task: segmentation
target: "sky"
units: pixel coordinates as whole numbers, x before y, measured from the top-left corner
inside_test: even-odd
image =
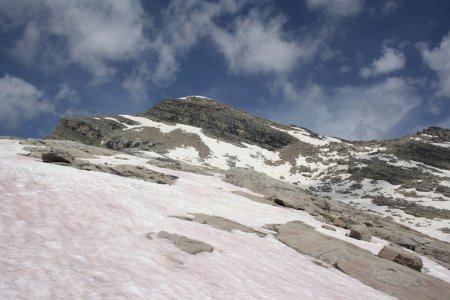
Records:
[[[354,140],[386,139],[409,134],[430,126],[450,128],[450,1],[446,0],[276,0],[163,0],[79,0],[75,1],[53,0],[0,0],[0,135],[27,137],[46,137],[62,117],[141,113],[164,98],[175,98],[190,95],[203,95],[259,116],[283,123],[305,127],[322,134]]]

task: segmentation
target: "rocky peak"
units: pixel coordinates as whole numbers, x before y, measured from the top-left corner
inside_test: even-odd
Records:
[[[425,135],[429,136],[432,140],[434,142],[450,142],[450,129],[443,128],[435,126],[433,126],[428,128],[423,130],[423,131],[418,133],[417,135]]]
[[[140,116],[153,119],[184,124],[202,128],[206,133],[219,138],[235,142],[244,142],[257,145],[270,150],[281,148],[298,140],[294,137],[270,126],[284,127],[282,125],[257,117],[208,98],[200,96],[189,96],[175,99],[165,99],[151,108]]]

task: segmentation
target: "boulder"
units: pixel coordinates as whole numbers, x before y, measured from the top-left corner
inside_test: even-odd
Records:
[[[370,242],[372,237],[372,235],[368,228],[364,225],[352,225],[350,229],[349,237],[356,239]]]
[[[163,231],[162,231],[157,234],[158,238],[166,239],[172,241],[175,246],[181,250],[190,254],[194,255],[201,252],[211,252],[214,250],[212,246],[204,242],[188,238],[184,236],[173,234]]]
[[[71,163],[73,160],[73,156],[72,158],[69,154],[61,152],[54,152],[50,151],[52,152],[46,152],[42,153],[42,159],[44,162],[53,163]]]
[[[325,224],[324,225],[323,223],[322,228],[332,231],[337,231],[335,230],[337,229],[332,226]]]
[[[379,252],[378,256],[392,261],[397,263],[419,271],[422,269],[423,265],[421,258],[417,255],[413,253],[407,251],[399,247],[384,246],[382,250]]]

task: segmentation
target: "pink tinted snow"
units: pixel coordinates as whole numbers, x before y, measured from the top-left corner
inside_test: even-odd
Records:
[[[248,226],[256,227],[266,224],[299,219],[300,215],[278,208],[257,203],[230,193],[237,188],[222,182],[219,178],[188,174],[184,174],[174,186],[167,186],[95,172],[88,172],[62,166],[47,164],[17,154],[21,148],[17,141],[0,140],[0,298],[64,299],[81,298],[135,299],[200,298],[291,299],[348,299],[353,298],[384,299],[389,297],[332,268],[319,267],[310,257],[299,254],[271,237],[262,238],[252,234],[220,231],[212,227],[167,217],[171,215],[184,215],[198,212],[224,216]],[[160,230],[179,234],[208,243],[216,249],[211,253],[186,254],[165,240],[155,237]],[[150,232],[155,233],[150,241],[145,235]]]

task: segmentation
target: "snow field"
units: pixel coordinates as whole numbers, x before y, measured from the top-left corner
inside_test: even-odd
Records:
[[[155,299],[182,298],[210,299],[216,298],[281,299],[296,298],[313,299],[348,299],[357,294],[370,299],[389,299],[385,295],[334,269],[317,266],[310,257],[299,254],[270,236],[262,238],[254,234],[221,231],[209,226],[168,217],[172,215],[184,215],[195,212],[221,216],[263,231],[262,225],[300,219],[311,225],[318,222],[305,213],[264,205],[230,193],[239,189],[216,178],[167,170],[167,173],[182,175],[175,185],[168,186],[96,172],[88,172],[68,167],[48,164],[19,155],[22,146],[16,141],[1,140],[0,145],[0,190],[4,198],[0,201],[1,239],[2,249],[0,283],[1,298],[126,298],[130,299],[149,298]],[[176,248],[170,243],[154,235],[161,230],[179,234],[211,244],[215,249],[212,253],[188,254]],[[154,237],[150,240],[145,236],[150,233]]]

